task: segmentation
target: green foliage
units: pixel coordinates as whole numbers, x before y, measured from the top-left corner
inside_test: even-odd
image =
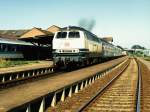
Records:
[[[150,56],[145,56],[144,59],[148,61],[150,61]]]
[[[136,51],[136,55],[139,56],[143,56],[143,52],[141,51]]]
[[[146,48],[139,45],[134,45],[130,48],[135,49],[144,49]]]
[[[0,59],[0,68],[11,67],[21,65],[32,63],[38,63],[38,61],[33,61],[19,60],[10,60]]]
[[[137,52],[129,53],[130,57],[131,56],[143,57],[144,55],[142,51],[135,51]]]

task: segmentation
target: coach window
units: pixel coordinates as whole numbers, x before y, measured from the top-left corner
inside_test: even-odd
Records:
[[[16,45],[13,49],[13,51],[17,52],[15,51],[17,51]]]
[[[0,51],[2,51],[2,44],[0,44]]]
[[[69,32],[69,38],[80,38],[79,32]]]
[[[2,50],[5,51],[7,51],[7,45],[3,45],[3,46]]]
[[[7,45],[7,51],[12,51],[11,45]]]
[[[58,32],[57,35],[56,39],[57,38],[66,38],[67,34],[67,32]]]
[[[11,51],[16,52],[16,46],[11,46]]]

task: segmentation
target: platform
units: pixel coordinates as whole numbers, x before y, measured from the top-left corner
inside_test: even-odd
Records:
[[[35,63],[20,65],[14,66],[14,67],[0,68],[0,74],[9,73],[11,73],[16,72],[29,70],[41,68],[50,67],[54,64],[53,63],[52,61],[39,61],[39,63]]]

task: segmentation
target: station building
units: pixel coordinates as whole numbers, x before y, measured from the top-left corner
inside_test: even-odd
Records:
[[[143,51],[144,55],[146,56],[150,56],[150,49],[147,49]]]
[[[61,28],[57,26],[53,25],[48,28],[49,29],[44,30],[40,28],[37,28],[35,27],[28,31],[22,35],[20,36],[19,40],[26,41],[26,42],[30,42],[36,45],[36,46],[47,47],[48,50],[46,51],[44,51],[48,53],[47,55],[51,57],[52,57],[52,54],[49,55],[49,53],[52,53],[52,42],[54,35],[55,32],[60,30]]]
[[[7,54],[5,57],[8,57],[8,54],[11,55],[15,53],[15,55],[18,59],[19,57],[16,55],[20,52],[24,54],[25,54],[24,57],[29,59],[31,57],[37,57],[37,59],[46,59],[51,58],[52,54],[52,42],[54,35],[55,32],[60,30],[61,28],[55,25],[53,25],[51,26],[45,30],[42,30],[44,29],[33,27],[35,28],[24,30],[0,30],[0,56]],[[24,43],[25,44],[27,43],[31,43],[32,49],[31,51],[31,47],[25,47],[25,49],[21,50],[23,46],[24,49]],[[19,52],[16,51],[20,50],[19,51]],[[13,57],[15,58],[14,55]],[[20,40],[22,41],[19,41]]]
[[[0,38],[6,39],[17,40],[20,36],[28,31],[29,31],[29,29],[25,29],[23,30],[0,30]]]

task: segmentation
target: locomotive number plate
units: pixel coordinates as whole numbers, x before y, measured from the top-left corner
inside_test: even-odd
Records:
[[[70,46],[71,45],[67,42],[63,45],[66,47]]]

